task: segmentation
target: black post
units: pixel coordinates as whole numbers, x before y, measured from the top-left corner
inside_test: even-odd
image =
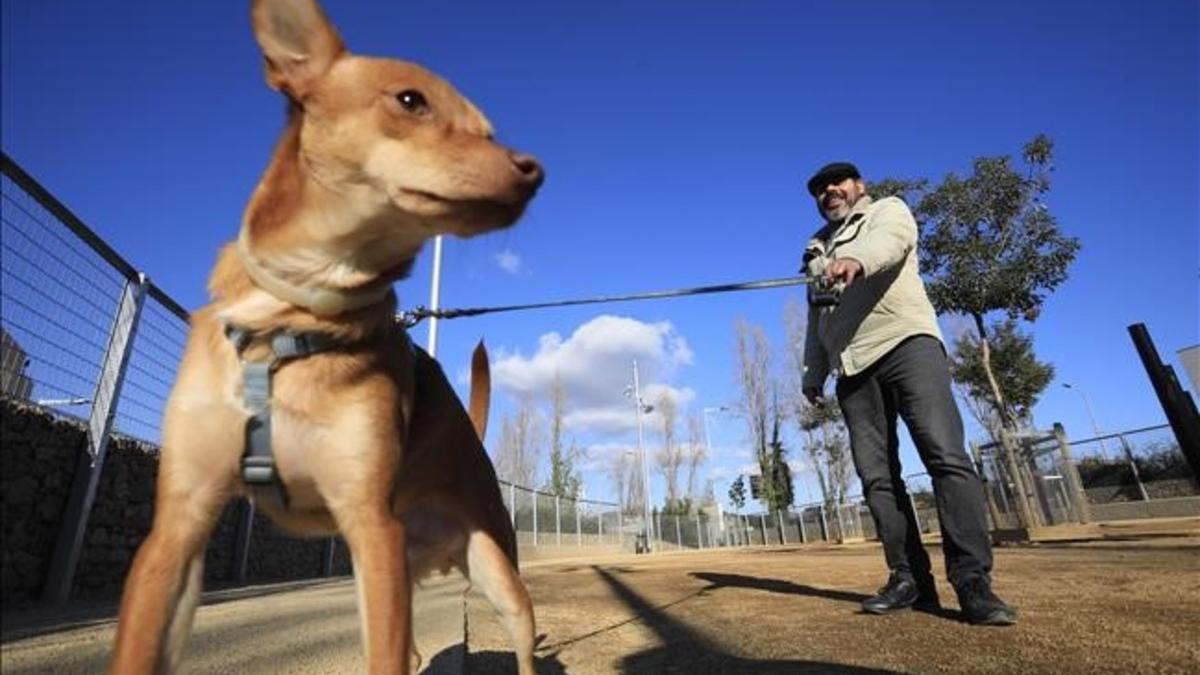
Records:
[[[1182,451],[1191,469],[1194,482],[1200,487],[1200,414],[1193,399],[1181,386],[1172,367],[1163,364],[1144,324],[1139,323],[1128,326],[1133,341]]]

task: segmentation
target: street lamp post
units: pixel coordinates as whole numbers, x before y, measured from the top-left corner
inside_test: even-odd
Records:
[[[1107,461],[1108,457],[1107,449],[1100,429],[1094,414],[1089,398],[1083,389],[1069,382],[1062,382],[1063,387],[1075,391],[1080,394],[1083,400],[1095,434],[1099,441],[1101,453],[1102,457]]]
[[[708,416],[710,412],[722,412],[729,409],[725,406],[719,406],[715,407],[705,407],[702,411],[702,415],[704,424],[706,449],[711,459],[713,455],[710,430]],[[720,501],[715,499],[718,512],[718,526],[721,538],[724,540],[725,534],[725,530],[723,514]]]
[[[638,440],[638,450],[642,465],[644,498],[644,527],[646,534],[646,540],[647,550],[652,552],[654,548],[652,542],[653,531],[651,521],[651,489],[649,468],[643,441],[643,433],[642,414],[653,411],[653,406],[646,405],[641,398],[639,372],[636,359],[633,359],[633,379],[632,392],[626,390],[626,395],[632,395],[635,404]]]
[[[434,239],[434,253],[431,286],[430,307],[433,312],[438,311],[440,304],[440,285],[443,236],[438,234]],[[430,356],[436,358],[438,331],[438,320],[436,316],[431,316],[429,321],[427,350]]]

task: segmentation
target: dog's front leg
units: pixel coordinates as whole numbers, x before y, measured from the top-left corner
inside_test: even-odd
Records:
[[[115,647],[109,670],[114,675],[162,674],[172,672],[185,645],[201,590],[205,544],[224,501],[223,496],[203,504],[184,498],[160,500],[151,533],[139,549],[127,578],[120,611]]]
[[[339,526],[351,552],[359,598],[359,611],[362,622],[363,640],[369,671],[372,675],[391,675],[408,672],[411,649],[411,585],[406,552],[404,523],[392,515],[386,503],[368,511],[348,513],[339,518]]]

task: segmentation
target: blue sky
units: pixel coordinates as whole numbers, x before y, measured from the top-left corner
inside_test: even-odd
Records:
[[[1200,255],[1199,10],[1192,0],[1129,2],[739,2],[328,2],[325,8],[353,51],[418,61],[445,76],[487,113],[505,143],[537,155],[547,168],[548,181],[524,220],[511,230],[470,241],[447,241],[444,260],[443,306],[486,306],[772,278],[795,273],[802,242],[819,223],[802,181],[818,164],[851,159],[870,177],[931,177],[966,171],[977,155],[1014,154],[1039,131],[1056,141],[1054,184],[1047,202],[1064,230],[1084,244],[1069,281],[1050,299],[1032,330],[1040,357],[1053,363],[1059,376],[1035,411],[1039,424],[1062,422],[1073,437],[1092,435],[1083,401],[1059,381],[1078,383],[1107,431],[1165,422],[1125,328],[1144,321],[1169,363],[1178,349],[1200,342],[1197,272]],[[199,307],[216,249],[235,235],[243,208],[283,125],[283,103],[264,83],[245,3],[3,2],[3,149],[185,308]],[[610,498],[604,458],[633,443],[632,410],[621,396],[630,359],[639,358],[650,391],[671,388],[692,412],[735,402],[733,327],[739,316],[763,326],[778,349],[783,338],[782,309],[798,289],[466,318],[440,324],[439,355],[453,378],[462,372],[475,339],[486,336],[501,375],[492,432],[520,389],[541,389],[555,370],[570,371],[569,392],[577,397],[575,439],[593,450],[587,462],[587,495]],[[719,492],[747,460],[742,420],[717,413],[710,420]],[[431,246],[399,291],[404,306],[428,303]],[[922,470],[906,447],[905,473]],[[805,475],[798,495],[813,493]]]

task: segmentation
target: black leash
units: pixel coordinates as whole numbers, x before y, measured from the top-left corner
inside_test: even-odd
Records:
[[[431,310],[423,306],[399,313],[398,320],[408,328],[412,328],[425,318],[448,319],[494,313],[588,304],[607,303],[740,291],[768,289],[814,283],[810,277],[801,276],[751,282],[728,284],[633,294],[525,304],[478,308],[447,309]]]

